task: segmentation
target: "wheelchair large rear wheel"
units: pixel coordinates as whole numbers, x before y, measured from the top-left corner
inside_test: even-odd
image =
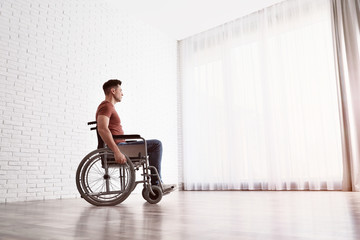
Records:
[[[114,206],[124,201],[129,196],[133,189],[135,184],[135,173],[133,165],[130,159],[126,155],[127,161],[125,164],[119,164],[114,161],[113,152],[107,148],[102,148],[89,153],[81,162],[78,167],[76,175],[76,182],[78,190],[82,197],[88,202],[97,206]]]

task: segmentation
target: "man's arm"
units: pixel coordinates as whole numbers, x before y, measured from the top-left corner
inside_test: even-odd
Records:
[[[120,151],[112,136],[111,132],[108,127],[110,118],[104,115],[99,115],[96,120],[97,122],[97,128],[98,132],[103,140],[106,144],[114,153],[115,161],[119,163],[124,163],[126,162],[126,158]]]

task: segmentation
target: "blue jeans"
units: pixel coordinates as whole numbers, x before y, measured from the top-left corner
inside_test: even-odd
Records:
[[[152,140],[146,140],[147,146],[147,151],[149,158],[149,164],[150,166],[154,166],[157,170],[159,174],[160,179],[161,181],[161,170],[162,152],[163,150],[161,141],[154,139],[150,139]],[[136,145],[143,144],[143,142],[142,141],[138,142],[118,143],[118,145]],[[158,184],[158,180],[157,177],[152,177],[151,180],[151,184],[154,185]],[[155,174],[155,171],[151,171],[152,174]]]

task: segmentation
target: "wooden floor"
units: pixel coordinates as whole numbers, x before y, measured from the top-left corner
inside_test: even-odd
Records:
[[[269,240],[273,239],[280,240],[306,239],[323,240],[360,239],[360,193],[346,192],[262,192],[240,191],[216,192],[187,192],[174,192],[164,197],[161,202],[156,205],[151,205],[145,202],[139,193],[134,193],[122,204],[112,207],[95,207],[90,205],[82,199],[56,200],[25,202],[0,204],[0,240],[13,240],[32,239],[36,240],[59,239],[94,239],[158,239],[162,240],[169,239],[173,240],[206,239],[222,240],[226,239]]]

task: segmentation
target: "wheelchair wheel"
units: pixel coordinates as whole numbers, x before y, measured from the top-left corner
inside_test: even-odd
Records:
[[[144,198],[147,202],[151,204],[155,204],[161,201],[163,194],[162,189],[158,186],[155,185],[151,186],[152,190],[155,194],[156,195],[151,194],[149,190],[146,188],[143,189],[142,194]]]
[[[76,182],[78,190],[82,197],[88,202],[97,206],[111,206],[119,204],[129,196],[135,185],[135,173],[133,165],[130,159],[126,155],[127,161],[125,164],[119,164],[114,161],[113,153],[110,149],[102,148],[89,153],[81,162],[78,167],[76,175]]]

